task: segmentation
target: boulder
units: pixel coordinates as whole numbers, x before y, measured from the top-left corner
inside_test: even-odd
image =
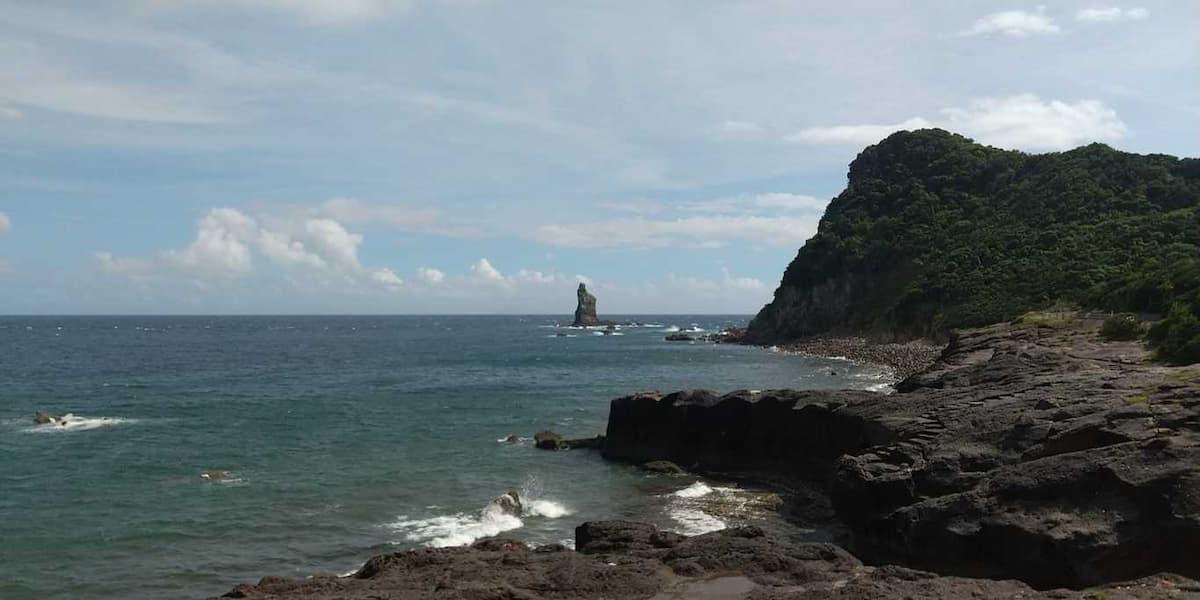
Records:
[[[503,513],[508,515],[520,517],[523,511],[523,507],[518,490],[511,489],[492,500],[489,507],[494,507]]]
[[[48,415],[39,410],[38,409],[33,417],[33,423],[39,425],[50,424],[61,419],[61,417]]]

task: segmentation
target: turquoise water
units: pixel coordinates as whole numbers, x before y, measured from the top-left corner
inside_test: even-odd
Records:
[[[422,544],[455,544],[500,531],[538,544],[569,539],[576,524],[594,518],[641,518],[686,532],[700,525],[672,510],[671,494],[696,479],[649,476],[629,466],[605,463],[591,451],[547,452],[500,440],[549,428],[573,438],[603,433],[609,399],[638,390],[866,387],[879,384],[884,373],[875,368],[737,346],[664,342],[664,326],[696,326],[709,330],[745,324],[747,316],[622,317],[662,326],[623,329],[617,337],[553,327],[556,317],[0,317],[0,598],[201,598],[268,574],[290,576],[351,571],[372,554]],[[481,514],[490,499],[510,488],[520,488],[529,500],[521,518]],[[29,418],[36,409],[70,416],[67,426],[33,426]],[[211,470],[229,471],[222,481],[200,477]]]

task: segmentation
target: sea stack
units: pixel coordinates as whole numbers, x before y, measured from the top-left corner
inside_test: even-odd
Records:
[[[605,324],[598,319],[596,311],[596,297],[588,292],[585,284],[581,282],[578,287],[577,292],[577,306],[572,326],[592,326]]]

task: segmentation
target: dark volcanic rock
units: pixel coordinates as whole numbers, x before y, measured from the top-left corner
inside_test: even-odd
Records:
[[[572,326],[580,327],[595,326],[614,326],[618,323],[611,321],[598,319],[596,308],[597,300],[595,296],[589,293],[584,283],[580,283],[577,290],[577,307],[574,314],[574,320]]]
[[[1146,365],[1146,351],[1135,343],[1103,343],[1096,334],[1100,321],[1068,320],[1050,327],[1038,324],[1001,325],[958,335],[933,367],[901,383],[896,394],[884,396],[867,392],[788,391],[736,392],[721,397],[702,391],[627,396],[612,401],[605,456],[635,462],[670,460],[704,471],[755,471],[825,481],[840,520],[850,529],[850,549],[874,562],[903,564],[957,575],[1017,578],[1039,587],[1080,587],[1167,571],[1200,576],[1200,519],[1200,371]]]
[[[671,474],[683,474],[687,471],[672,461],[660,460],[646,462],[642,464],[641,468],[647,471],[658,473]]]
[[[534,434],[535,447],[540,449],[553,450],[557,450],[563,447],[563,441],[560,435],[551,431],[545,430]]]
[[[696,338],[688,334],[682,333],[673,333],[665,336],[665,341],[695,341]]]
[[[413,550],[371,557],[352,577],[321,576],[305,579],[264,578],[257,584],[238,585],[224,597],[291,600],[444,599],[513,600],[671,598],[827,599],[925,598],[949,600],[963,598],[1077,598],[1079,593],[1051,592],[1040,594],[1020,582],[941,577],[912,569],[866,566],[837,546],[819,543],[796,544],[767,536],[755,527],[735,528],[690,538],[658,530],[646,524],[619,521],[585,523],[576,530],[578,553],[554,544],[533,550],[518,541],[503,538],[480,541],[470,547]],[[1152,579],[1086,592],[1081,597],[1166,599],[1200,591],[1200,583],[1175,576],[1159,576]]]
[[[564,440],[559,444],[559,448],[572,449],[602,449],[605,442],[605,436],[594,436],[596,437]]]
[[[32,420],[34,424],[42,425],[47,424],[54,422],[60,418],[60,417],[48,415],[39,410],[35,412]]]

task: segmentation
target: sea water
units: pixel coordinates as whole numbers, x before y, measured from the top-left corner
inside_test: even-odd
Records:
[[[745,326],[747,316],[621,316],[645,324],[605,335],[602,331],[556,327],[563,317],[529,316],[344,317],[0,317],[0,598],[204,598],[268,574],[294,577],[352,571],[373,554],[418,546],[455,546],[500,533],[537,544],[570,542],[574,526],[588,519],[633,518],[691,534],[722,528],[725,521],[698,508],[698,499],[731,491],[714,482],[645,473],[631,466],[605,462],[592,450],[549,452],[533,449],[531,436],[544,428],[575,438],[604,433],[610,398],[642,390],[877,387],[889,377],[884,369],[841,361],[774,353],[751,347],[664,341],[665,332]],[[520,516],[493,508],[491,499],[516,488],[525,504]],[[36,409],[65,417],[65,425],[34,426],[30,418]]]

